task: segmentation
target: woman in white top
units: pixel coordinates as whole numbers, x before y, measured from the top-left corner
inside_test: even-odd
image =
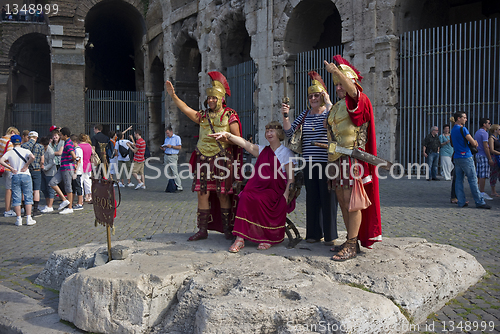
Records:
[[[258,159],[251,176],[242,192],[240,193],[233,232],[237,237],[229,251],[235,253],[244,247],[244,239],[260,244],[257,249],[262,250],[270,249],[271,245],[280,243],[284,240],[286,220],[286,214],[292,212],[295,207],[295,198],[288,204],[289,187],[294,182],[293,163],[294,153],[280,143],[286,137],[280,122],[274,121],[266,125],[265,136],[270,146],[263,146],[250,143],[242,138],[227,132],[222,132],[208,135],[219,140],[226,140],[243,148]]]

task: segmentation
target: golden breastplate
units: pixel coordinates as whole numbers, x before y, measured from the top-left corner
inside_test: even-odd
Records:
[[[208,136],[208,134],[214,133],[212,132],[208,119],[206,117],[202,117],[200,122],[199,139],[197,145],[198,150],[205,156],[213,156],[220,152],[220,148],[215,139]],[[223,131],[230,132],[229,123],[229,118],[227,114],[223,116],[221,122],[221,117],[225,110],[223,110],[215,114],[215,117],[210,117],[210,121],[211,121],[215,132],[219,132]],[[225,149],[230,145],[224,142],[219,142],[221,146]]]
[[[344,147],[349,149],[360,148],[364,149],[365,147],[367,135],[367,128],[368,122],[358,127],[354,125],[350,118],[345,99],[342,99],[333,106],[328,118],[328,123],[332,132],[328,131],[329,143],[336,142],[338,146]],[[335,152],[329,152],[329,161],[335,161],[343,154]],[[331,138],[333,133],[333,138]]]

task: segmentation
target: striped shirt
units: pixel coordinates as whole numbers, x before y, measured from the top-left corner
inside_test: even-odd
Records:
[[[75,147],[71,139],[67,139],[64,144],[63,152],[61,156],[61,165],[59,170],[63,171],[68,170],[74,170],[74,166],[73,159],[71,153],[71,152],[75,152]]]
[[[318,147],[311,144],[313,142],[328,144],[327,131],[323,124],[324,121],[328,116],[329,111],[325,110],[322,114],[317,114],[311,115],[309,110],[305,110],[297,117],[291,125],[291,129],[285,130],[285,135],[289,138],[292,136],[296,129],[302,122],[305,116],[305,121],[303,122],[302,139],[302,156],[308,162],[310,157],[313,162],[328,162],[328,153],[327,149]]]
[[[145,161],[144,156],[145,155],[146,143],[144,139],[140,138],[138,140],[137,138],[135,145],[138,150],[137,151],[134,155],[134,159],[133,160],[134,162],[138,162],[140,163]]]
[[[7,150],[5,152],[7,152],[13,149],[13,145],[10,141],[10,137],[12,136],[4,136],[0,138],[0,157],[3,156],[4,152],[6,143],[9,142]]]

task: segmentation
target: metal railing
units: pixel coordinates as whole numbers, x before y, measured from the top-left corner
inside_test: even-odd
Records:
[[[148,125],[149,114],[148,116],[148,104],[144,91],[117,91],[95,90],[87,90],[85,97],[85,131],[89,134],[93,134],[93,127],[97,124],[102,124],[104,128],[104,134],[110,130],[114,131],[118,130],[122,131],[131,126],[134,130],[139,129],[142,131],[143,137],[147,142],[149,138]]]
[[[326,71],[324,64],[324,60],[331,62],[333,56],[339,54],[341,55],[343,51],[343,46],[339,45],[321,49],[309,51],[297,54],[297,59],[295,62],[294,78],[295,82],[294,96],[294,117],[296,117],[304,110],[308,108],[307,89],[311,84],[311,80],[308,75],[308,71],[316,71],[322,78],[326,86],[332,102],[334,103],[337,99],[331,74]]]
[[[49,134],[49,129],[52,124],[51,109],[51,104],[33,104],[17,103],[12,105],[11,113],[12,117],[12,125],[22,132],[24,130],[37,131],[41,137]]]
[[[500,87],[499,83],[500,57],[499,27],[496,19],[479,21],[410,32],[400,35],[400,87],[399,110],[399,162],[406,168],[409,163],[424,163],[422,148],[424,138],[430,131],[430,126],[438,126],[441,134],[443,125],[451,123],[449,119],[457,110],[467,112],[468,120],[466,126],[473,135],[479,127],[478,121],[482,117],[489,117],[492,124],[498,124],[500,120]],[[407,173],[418,173],[413,168]]]
[[[253,98],[256,87],[254,80],[255,75],[257,71],[254,61],[252,60],[233,66],[227,68],[227,78],[231,91],[231,96],[227,98],[227,106],[233,109],[238,113],[242,126],[242,137],[246,138],[247,134],[252,134],[254,137],[257,130],[255,126],[256,108],[253,101]]]

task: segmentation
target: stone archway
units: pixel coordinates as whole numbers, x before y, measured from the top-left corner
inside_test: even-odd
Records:
[[[99,2],[86,12],[85,21],[85,30],[88,35],[88,41],[86,46],[85,59],[86,66],[85,73],[85,84],[88,89],[119,90],[126,91],[144,90],[144,55],[142,45],[142,38],[146,32],[144,19],[137,7],[139,1],[110,0]]]

